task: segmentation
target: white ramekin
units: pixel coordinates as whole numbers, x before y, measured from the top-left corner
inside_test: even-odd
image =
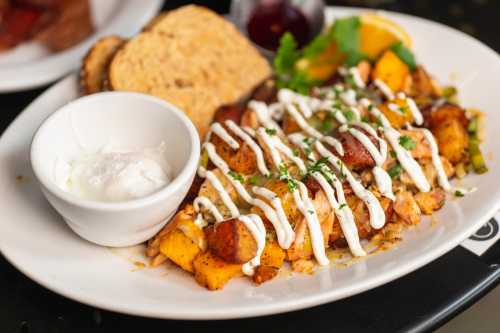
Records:
[[[189,189],[197,168],[200,150],[199,136],[194,126],[185,114],[174,106],[160,99],[142,94],[125,92],[105,92],[80,98],[62,107],[46,119],[34,135],[31,147],[31,162],[34,173],[40,184],[42,191],[50,203],[64,219],[71,229],[83,238],[100,245],[118,247],[138,244],[150,238],[162,228],[173,215]],[[55,182],[55,166],[58,159],[74,160],[86,152],[94,151],[106,145],[122,150],[156,147],[162,142],[166,143],[166,157],[172,168],[173,174],[172,182],[158,191],[144,198],[121,202],[100,202],[83,199],[60,188]]]

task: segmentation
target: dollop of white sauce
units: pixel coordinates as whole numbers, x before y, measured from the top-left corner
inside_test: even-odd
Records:
[[[121,152],[115,151],[101,151],[85,154],[74,160],[65,163],[60,158],[58,164],[64,163],[65,167],[55,166],[55,176],[56,182],[62,189],[85,199],[103,202],[119,202],[141,198],[156,192],[171,182],[171,169],[164,155],[164,146],[160,144],[159,148],[148,148],[136,151]]]

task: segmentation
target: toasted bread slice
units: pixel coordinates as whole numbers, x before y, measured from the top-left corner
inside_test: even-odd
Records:
[[[80,76],[81,80],[81,87],[84,94],[90,94],[102,91],[108,65],[112,57],[120,46],[124,43],[123,39],[117,36],[110,36],[99,39],[89,51],[83,60]]]
[[[270,75],[271,71],[268,63],[242,34],[229,22],[208,9],[193,5],[189,5],[173,11],[169,12],[150,26],[149,30],[143,32],[130,40],[117,51],[108,68],[108,78],[110,86],[113,90],[135,91],[157,96],[178,106],[188,115],[197,127],[202,138],[206,133],[216,110],[221,105],[234,102],[250,92],[258,84]]]

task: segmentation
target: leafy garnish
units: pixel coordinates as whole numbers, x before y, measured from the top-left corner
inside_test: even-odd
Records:
[[[321,172],[323,167],[328,163],[328,158],[326,157],[322,157],[307,167],[308,171],[308,173]]]
[[[274,67],[277,77],[277,84],[278,88],[288,88],[303,94],[308,94],[311,87],[319,83],[318,82],[309,78],[305,73],[297,69],[295,65],[302,56],[302,52],[298,48],[297,43],[292,33],[286,32],[280,40],[280,46],[274,59]]]
[[[405,114],[407,113],[407,108],[405,107],[399,107],[398,110],[400,113]]]
[[[298,45],[294,37],[291,33],[287,32],[280,38],[280,45],[276,55],[274,59],[274,67],[277,74],[281,76],[292,76],[294,68],[296,61],[300,58],[301,54],[298,49]]]
[[[464,193],[458,190],[457,189],[454,193],[455,196],[458,197],[464,197]]]
[[[411,50],[410,50],[405,46],[404,46],[402,42],[400,42],[393,44],[390,48],[390,50],[396,54],[410,69],[411,71],[415,70],[417,66],[415,58]]]
[[[338,209],[340,210],[348,206],[347,205],[346,203],[342,203],[339,207]]]
[[[337,19],[333,25],[332,30],[333,37],[340,51],[346,55],[345,65],[349,66],[355,66],[357,63],[366,58],[366,56],[360,52],[360,36],[359,32],[361,23],[358,16],[349,17],[341,19]]]
[[[250,185],[257,185],[259,178],[259,177],[255,175],[251,177],[249,177],[246,179],[246,183]]]
[[[240,182],[243,183],[244,181],[244,180],[243,176],[233,171],[229,171],[228,174],[230,176],[235,180]]]
[[[395,159],[396,157],[397,159],[397,155],[395,151],[393,150],[391,151],[390,152],[390,156]]]
[[[269,135],[271,136],[276,135],[277,131],[276,129],[272,128],[265,128],[265,132]]]
[[[297,189],[298,185],[297,181],[290,175],[287,167],[285,163],[281,163],[279,166],[279,179],[285,182],[287,184],[289,192],[293,192]]]
[[[407,150],[412,150],[416,147],[416,143],[415,142],[411,137],[407,136],[400,136],[399,141],[400,146],[401,146]]]
[[[395,178],[399,177],[402,172],[402,168],[400,164],[396,164],[388,170],[388,173],[390,177],[394,179]]]
[[[348,122],[350,122],[354,120],[355,116],[354,112],[352,110],[348,110],[343,113]]]

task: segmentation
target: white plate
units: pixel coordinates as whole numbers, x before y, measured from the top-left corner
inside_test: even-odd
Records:
[[[65,75],[78,67],[82,58],[93,43],[102,36],[116,34],[124,37],[128,37],[134,34],[157,13],[163,3],[163,0],[149,0],[145,1],[127,0],[91,0],[91,12],[96,32],[77,45],[71,48],[58,53],[51,53],[45,47],[34,41],[23,43],[11,50],[0,53],[0,92],[9,92],[30,89],[49,83]]]
[[[25,274],[45,287],[73,299],[102,308],[132,314],[162,318],[215,319],[253,316],[283,312],[312,306],[346,297],[370,289],[397,278],[422,266],[453,248],[482,225],[500,206],[500,140],[496,139],[495,124],[500,124],[500,97],[494,92],[500,85],[500,61],[496,53],[470,37],[444,26],[417,18],[398,14],[386,14],[402,24],[413,36],[418,59],[442,81],[450,82],[450,75],[462,91],[461,98],[465,105],[478,107],[488,113],[487,142],[483,148],[486,154],[493,153],[493,159],[488,161],[490,172],[482,176],[470,176],[463,182],[465,186],[478,186],[477,192],[460,200],[451,199],[437,215],[439,223],[426,222],[406,233],[404,241],[392,250],[368,258],[346,269],[327,268],[319,269],[313,276],[305,275],[281,276],[257,288],[245,279],[236,279],[230,282],[222,292],[210,292],[196,284],[188,274],[172,268],[137,269],[132,262],[141,259],[140,248],[115,251],[90,244],[72,233],[44,199],[33,177],[29,163],[28,148],[33,134],[40,122],[60,106],[77,97],[77,83],[76,74],[64,79],[39,97],[16,119],[0,140],[0,187],[3,193],[0,203],[0,249],[8,260]],[[328,16],[353,14],[356,10],[338,9],[328,10]],[[16,180],[17,175],[24,175],[24,180]]]

